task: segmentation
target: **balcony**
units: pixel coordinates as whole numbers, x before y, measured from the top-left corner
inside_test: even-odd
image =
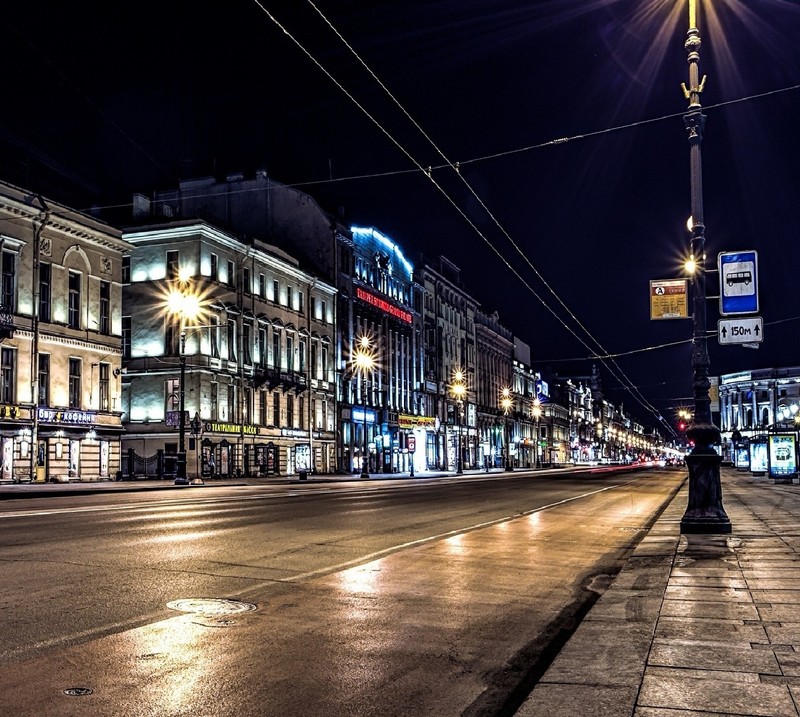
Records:
[[[308,387],[308,381],[306,375],[301,373],[279,369],[274,367],[256,366],[253,373],[252,380],[253,388],[264,388],[271,390],[277,388],[281,388],[287,391],[293,391],[298,394],[304,392]]]

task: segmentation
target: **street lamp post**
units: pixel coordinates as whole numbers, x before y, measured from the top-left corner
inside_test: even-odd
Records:
[[[534,464],[534,468],[540,468],[541,466],[539,455],[540,441],[540,420],[542,411],[540,399],[537,398],[533,400],[532,414],[535,420],[535,436],[534,449],[535,447]]]
[[[683,85],[684,94],[689,104],[683,121],[687,130],[690,150],[691,220],[691,256],[696,266],[692,276],[693,296],[693,346],[692,359],[694,406],[694,423],[686,432],[694,442],[694,448],[687,457],[689,473],[689,491],[687,508],[681,522],[681,533],[731,533],[731,523],[723,507],[720,474],[721,458],[712,446],[720,441],[720,431],[712,422],[710,404],[709,360],[706,332],[705,248],[701,150],[702,137],[705,121],[700,100],[705,81],[699,79],[699,52],[701,43],[697,22],[697,0],[689,0],[689,25],[685,47],[688,53],[689,73],[689,86]]]
[[[511,393],[509,387],[504,387],[501,392],[500,404],[503,409],[505,417],[504,425],[505,429],[505,463],[504,468],[507,472],[513,470],[510,457],[510,435],[508,419],[512,404]]]
[[[176,280],[171,284],[164,301],[164,308],[168,316],[178,319],[180,328],[179,341],[179,440],[175,485],[188,484],[185,436],[186,431],[185,406],[186,354],[185,350],[187,321],[195,322],[205,312],[204,301],[200,294],[191,290],[190,285],[190,278],[183,269]]]
[[[463,371],[459,369],[454,372],[450,390],[451,394],[457,402],[457,411],[456,422],[458,431],[457,436],[457,467],[456,474],[463,475],[462,432],[463,406],[467,391],[466,378]]]
[[[187,458],[185,444],[185,432],[186,428],[185,413],[185,372],[186,360],[185,351],[186,331],[182,330],[180,336],[180,353],[179,357],[180,367],[179,390],[179,442],[177,462],[177,472],[175,480],[176,485],[188,484],[187,471]]]
[[[364,335],[359,338],[353,361],[355,371],[360,374],[362,381],[363,413],[363,444],[362,465],[360,477],[363,479],[369,479],[368,460],[367,417],[366,382],[367,376],[373,369],[375,365],[375,358],[373,348],[369,336]]]

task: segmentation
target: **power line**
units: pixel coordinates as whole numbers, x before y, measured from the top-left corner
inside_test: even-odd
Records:
[[[453,164],[433,140],[414,119],[386,86],[311,0],[306,0],[379,85],[393,102],[431,145],[458,177],[512,246],[569,316],[593,343],[605,353],[601,344],[565,303],[536,268],[461,173],[459,164]],[[582,345],[591,350],[590,346],[570,327],[557,314],[544,300],[520,275],[510,264],[502,254],[470,220],[469,222],[476,232],[504,263],[522,282],[537,299],[543,307],[549,311],[563,327],[573,335]],[[615,373],[615,368],[627,383],[632,397],[656,417],[660,418],[656,409],[641,393],[612,358],[608,359],[601,357],[598,353],[598,358],[622,384],[624,382]],[[268,13],[266,14],[310,57],[310,53]],[[435,185],[455,207],[455,203],[435,181]],[[330,73],[314,60],[317,65],[332,79]],[[376,121],[382,131],[389,137],[389,132]],[[430,167],[425,174],[432,180]],[[366,112],[361,104],[356,103],[359,108]],[[259,0],[253,0],[261,7]],[[392,138],[396,145],[400,146],[398,142]],[[368,112],[367,117],[374,120]],[[411,158],[409,152],[402,150]],[[560,143],[566,140],[555,140]],[[609,360],[614,368],[608,365]]]

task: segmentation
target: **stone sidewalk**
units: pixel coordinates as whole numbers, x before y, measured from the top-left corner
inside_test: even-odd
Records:
[[[723,503],[732,525],[731,535],[680,535],[680,521],[687,503],[687,482],[662,514],[608,590],[600,598],[517,713],[517,717],[728,717],[735,716],[798,717],[800,710],[800,486],[773,484],[769,479],[722,468]]]

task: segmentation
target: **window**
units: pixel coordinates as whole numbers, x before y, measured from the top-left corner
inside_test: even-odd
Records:
[[[311,295],[309,299],[310,303],[310,316],[315,319],[317,318],[316,309],[316,297],[312,296]]]
[[[260,365],[266,365],[267,353],[267,333],[265,328],[259,328],[258,335],[258,339],[259,361]]]
[[[108,411],[110,402],[110,365],[107,363],[99,363],[99,407],[101,411]]]
[[[266,278],[263,273],[259,275],[259,295],[261,298],[266,300]]]
[[[71,328],[80,328],[81,285],[81,276],[78,272],[70,271],[68,282],[68,326]]]
[[[16,256],[9,252],[2,252],[2,292],[1,303],[3,308],[7,311],[13,313],[16,307],[15,296],[15,284]]]
[[[15,376],[16,351],[12,349],[3,347],[0,353],[0,402],[7,404],[13,404],[15,401],[15,385],[16,387]]]
[[[227,340],[228,360],[232,361],[236,361],[236,352],[235,348],[236,336],[236,321],[233,319],[228,319],[227,324]]]
[[[215,281],[217,281],[219,277],[219,272],[218,268],[219,262],[217,254],[212,253],[210,256],[210,278]]]
[[[286,424],[288,428],[294,428],[294,397],[289,393],[286,397]]]
[[[287,305],[289,309],[293,309],[293,289],[291,286],[287,286],[286,291],[286,295]]]
[[[164,355],[175,356],[179,355],[180,349],[180,321],[178,317],[174,315],[168,315],[165,319],[165,328],[164,351]]]
[[[131,316],[124,316],[122,319],[122,354],[123,358],[131,358],[132,323]]]
[[[252,327],[248,324],[243,324],[242,353],[242,359],[245,364],[252,364],[251,350],[252,334]]]
[[[272,425],[276,427],[280,425],[280,395],[277,393],[273,393],[273,418]]]
[[[69,377],[68,404],[70,408],[81,408],[81,360],[76,358],[69,358]]]
[[[180,382],[179,378],[170,378],[165,381],[164,386],[165,412],[170,412],[179,411],[180,403]]]
[[[218,420],[219,411],[218,408],[218,383],[212,382],[210,385],[210,392],[211,414],[211,420],[214,421]]]
[[[317,344],[312,341],[311,345],[310,362],[310,370],[312,378],[319,378],[318,372],[317,359]]]
[[[174,281],[179,279],[180,273],[179,256],[179,252],[175,250],[167,251],[166,260],[166,264],[167,280]]]
[[[49,406],[50,360],[50,355],[46,354],[39,354],[38,359],[38,395],[37,400],[39,406]]]
[[[229,287],[235,288],[235,263],[229,259],[227,262],[227,283]]]
[[[322,359],[322,379],[326,381],[328,380],[328,347],[323,344],[321,357]]]
[[[299,363],[299,372],[305,374],[306,368],[306,341],[301,339],[299,342],[299,353],[298,357]]]
[[[99,323],[99,329],[100,333],[106,335],[110,333],[110,283],[105,281],[100,281],[100,288]]]
[[[304,409],[305,405],[305,401],[302,396],[298,398],[298,414],[299,426],[298,426],[301,430],[305,430],[305,413]]]
[[[212,357],[219,358],[219,318],[215,316],[210,317],[209,340],[210,353]]]
[[[232,422],[236,421],[236,388],[234,384],[228,384],[227,390],[228,420]]]
[[[325,301],[321,301],[321,317],[320,317],[322,322],[327,323],[327,306]]]
[[[279,301],[279,283],[277,279],[273,281],[273,294],[272,298],[273,302],[278,303]]]
[[[272,367],[281,368],[281,339],[280,332],[273,329],[272,363]]]
[[[252,423],[253,395],[253,390],[250,388],[243,388],[242,414],[240,423],[248,425]]]
[[[301,291],[299,291],[297,296],[298,298],[298,311],[302,314],[304,311],[304,293]]]
[[[41,263],[39,269],[39,319],[44,322],[51,322],[51,299],[52,277],[52,266],[48,263]]]
[[[294,341],[292,336],[287,335],[286,342],[286,367],[288,371],[294,371]]]
[[[122,283],[130,283],[131,277],[131,259],[130,255],[123,255],[121,263],[121,277]]]
[[[259,421],[260,425],[265,426],[267,425],[267,407],[268,395],[266,391],[259,391]]]
[[[252,286],[250,269],[246,267],[242,269],[242,276],[243,292],[247,294],[252,294]]]

